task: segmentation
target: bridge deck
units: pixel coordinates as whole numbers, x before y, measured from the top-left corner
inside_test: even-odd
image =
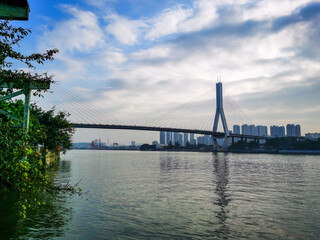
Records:
[[[172,132],[191,133],[198,134],[209,135],[213,136],[217,138],[224,138],[225,134],[222,132],[215,132],[206,130],[186,129],[175,128],[157,127],[146,126],[126,125],[118,125],[96,124],[92,124],[74,123],[73,126],[75,128],[82,128],[103,129],[113,129],[132,130],[151,131],[155,131],[160,132],[158,131]],[[256,136],[237,134],[232,134],[231,132],[230,137],[258,139],[267,139],[271,137],[265,136]]]

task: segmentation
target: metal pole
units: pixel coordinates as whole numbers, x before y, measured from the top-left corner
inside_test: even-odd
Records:
[[[30,83],[25,83],[24,86],[24,91],[25,99],[24,108],[23,125],[23,129],[26,131],[24,132],[28,132],[29,125],[30,111],[30,106],[31,94]]]

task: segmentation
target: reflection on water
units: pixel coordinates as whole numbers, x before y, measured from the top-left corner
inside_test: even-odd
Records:
[[[57,183],[63,183],[70,181],[72,185],[82,179],[80,186],[87,194],[85,198],[60,194],[53,196],[48,195],[47,205],[38,209],[25,221],[21,221],[14,215],[14,196],[0,202],[0,232],[1,240],[6,238],[35,239],[146,239],[299,239],[317,239],[320,235],[320,184],[319,179],[320,165],[319,156],[290,156],[244,154],[161,152],[95,151],[70,151],[59,164]]]
[[[0,203],[0,239],[54,239],[57,237],[64,235],[67,224],[71,219],[72,215],[72,206],[70,203],[70,199],[68,195],[60,193],[50,194],[48,193],[43,196],[43,200],[46,204],[40,206],[36,209],[29,211],[26,219],[21,218],[19,215],[19,211],[17,207],[18,197],[16,193],[12,192],[1,196]],[[70,173],[70,161],[69,164],[62,163],[60,173],[66,172]],[[53,174],[58,170],[53,168],[48,174],[51,175]],[[64,182],[61,179],[60,182]]]
[[[213,156],[213,172],[216,178],[215,182],[214,182],[216,198],[215,197],[214,204],[220,207],[220,211],[217,212],[217,217],[219,220],[219,228],[216,232],[218,236],[224,239],[228,239],[229,228],[227,224],[228,212],[229,211],[227,207],[229,202],[231,200],[228,195],[227,190],[229,170],[228,169],[228,163],[227,154],[215,153]]]

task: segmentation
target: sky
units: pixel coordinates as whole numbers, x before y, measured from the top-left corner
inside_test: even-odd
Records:
[[[285,125],[289,123],[300,124],[302,133],[320,132],[320,1],[296,0],[162,0],[50,0],[46,1],[29,0],[30,10],[30,20],[25,22],[15,20],[14,25],[29,28],[33,31],[20,46],[24,53],[41,52],[53,48],[60,49],[54,61],[37,67],[37,71],[52,73],[59,87],[72,93],[93,109],[81,112],[80,105],[63,103],[77,121],[76,115],[91,118],[96,111],[128,124],[151,124],[175,111],[174,122],[169,124],[177,124],[182,114],[176,109],[187,109],[194,118],[189,124],[198,124],[202,113],[206,114],[205,128],[211,128],[214,111],[215,86],[218,76],[222,80],[225,95],[230,99],[225,111],[230,130],[233,124],[251,123],[257,125]],[[159,139],[159,133],[101,130],[77,130],[73,141],[90,141],[95,138],[128,144],[132,140],[143,143]],[[41,98],[39,102],[48,101]]]

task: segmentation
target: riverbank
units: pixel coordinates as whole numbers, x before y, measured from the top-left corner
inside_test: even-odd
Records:
[[[226,153],[234,153],[255,154],[279,154],[284,155],[288,154],[305,155],[320,155],[320,150],[272,150],[268,151],[264,150],[228,150],[230,151],[226,151]],[[149,149],[145,150],[133,149],[100,149],[102,150],[100,150],[96,149],[91,151],[132,151],[153,152],[202,152],[218,152],[216,151],[209,150],[193,149]],[[71,149],[74,150],[92,150],[90,149]]]

